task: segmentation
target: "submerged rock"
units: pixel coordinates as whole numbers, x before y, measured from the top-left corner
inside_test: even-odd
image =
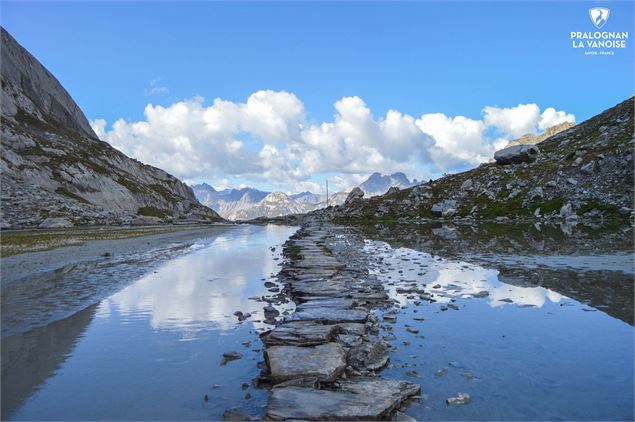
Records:
[[[388,380],[365,380],[354,382],[347,382],[342,384],[341,391],[333,391],[294,387],[273,389],[270,397],[267,414],[268,418],[276,420],[296,419],[315,420],[379,420],[387,418],[406,399],[420,392],[420,386],[416,384],[402,381]]]
[[[232,351],[231,352],[227,352],[223,353],[222,358],[221,365],[225,365],[228,362],[235,360],[237,360],[243,357],[243,354],[238,352]]]
[[[465,405],[470,403],[471,399],[470,395],[466,393],[459,393],[457,396],[448,398],[446,401],[446,404],[451,405]]]

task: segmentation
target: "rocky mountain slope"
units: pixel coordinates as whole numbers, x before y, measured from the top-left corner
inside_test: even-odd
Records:
[[[265,217],[270,218],[293,214],[301,214],[307,212],[307,205],[294,200],[287,195],[281,192],[272,192],[256,204],[250,207],[241,209],[229,215],[228,219],[235,220],[249,220],[261,217]],[[313,209],[313,206],[310,206],[309,210]]]
[[[401,189],[410,187],[414,185],[406,176],[404,173],[399,172],[389,175],[384,175],[375,171],[366,181],[358,185],[368,198],[369,197],[376,196],[385,194],[391,187],[397,187]]]
[[[556,125],[550,127],[546,129],[543,133],[539,135],[535,135],[530,133],[522,136],[518,139],[509,142],[506,146],[511,146],[525,144],[537,144],[554,135],[565,130],[572,128],[576,124],[569,122],[563,122]]]
[[[327,207],[326,196],[321,194],[317,194],[307,191],[295,194],[287,195],[281,192],[267,198],[272,193],[252,188],[231,189],[217,190],[207,183],[191,185],[195,195],[200,202],[216,211],[221,217],[233,220],[243,220],[264,217],[268,218],[308,212]],[[379,173],[374,173],[359,186],[368,196],[374,196],[384,194],[392,187],[406,188],[415,185],[402,173],[397,173],[390,175],[383,175]],[[342,191],[330,194],[328,204],[333,206],[343,204],[349,192]]]
[[[308,218],[327,219],[416,220],[433,218],[458,219],[500,219],[519,218],[560,219],[575,220],[579,218],[628,218],[632,215],[634,178],[633,167],[634,125],[633,114],[634,100],[631,98],[582,123],[554,135],[536,145],[517,145],[497,156],[519,154],[511,160],[514,164],[485,163],[472,170],[447,176],[415,187],[401,190],[391,189],[386,195],[369,198],[351,194],[345,205],[317,211],[309,214]]]
[[[255,205],[270,193],[251,188],[232,189],[216,190],[211,186],[205,183],[192,185],[193,192],[197,198],[202,204],[211,208],[224,218],[228,218],[233,214],[243,209],[249,208]]]
[[[98,139],[78,106],[53,75],[49,72],[5,30],[1,29],[1,58],[2,107],[1,144],[2,228],[53,227],[65,227],[76,225],[175,222],[196,220],[213,221],[220,220],[218,214],[198,202],[190,188],[170,174],[132,159]]]

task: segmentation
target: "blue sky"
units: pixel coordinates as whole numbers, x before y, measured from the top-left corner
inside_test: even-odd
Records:
[[[292,93],[303,105],[303,127],[334,121],[334,103],[346,97],[359,97],[379,122],[390,108],[415,118],[435,112],[482,121],[484,106],[507,108],[530,103],[575,115],[578,123],[634,94],[633,40],[628,39],[628,48],[609,56],[590,57],[571,47],[569,31],[596,31],[588,16],[588,8],[602,5],[612,10],[603,31],[633,31],[633,2],[466,2],[310,2],[232,2],[153,3],[149,2],[2,2],[2,25],[61,81],[90,119],[105,119],[107,129],[120,117],[129,123],[145,120],[144,109],[148,103],[168,107],[180,101],[203,96],[205,108],[217,97],[240,105],[258,90]],[[229,184],[245,183],[290,190],[293,181],[269,182],[256,178],[257,169],[242,173],[236,170],[195,174],[167,168],[186,180],[220,183],[223,174]],[[424,154],[408,166],[422,165],[421,177],[469,167],[471,162],[436,164],[440,159]],[[279,139],[252,143],[245,151],[257,153],[265,144],[275,145],[278,151],[292,148]],[[317,166],[311,174],[294,175],[296,181],[318,180],[322,174],[337,173]],[[361,165],[349,165],[343,173],[349,182],[363,173]],[[162,163],[146,150],[139,158],[157,165]],[[485,133],[490,134],[504,136],[502,127],[487,127]],[[395,158],[382,169],[397,169]]]

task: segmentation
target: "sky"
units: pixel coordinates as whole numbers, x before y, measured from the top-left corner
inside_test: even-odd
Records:
[[[400,171],[420,180],[469,169],[491,158],[495,150],[525,133],[537,133],[564,120],[578,123],[634,95],[633,1],[383,2],[2,2],[0,20],[3,26],[59,79],[88,117],[98,136],[132,157],[161,168],[190,183],[207,182],[217,188],[251,186],[266,190],[321,192],[326,178],[334,189],[348,189],[376,170],[385,174]],[[589,48],[572,48],[571,32],[629,31],[626,48],[602,48],[612,55],[588,55]],[[605,25],[598,30],[588,16],[592,6],[611,9]]]

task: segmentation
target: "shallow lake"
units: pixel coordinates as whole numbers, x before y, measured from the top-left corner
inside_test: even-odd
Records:
[[[498,227],[485,230],[448,226],[391,228],[378,226],[365,230],[368,265],[399,304],[396,322],[383,321],[381,333],[392,346],[389,365],[380,376],[420,382],[423,396],[405,411],[420,420],[633,420],[634,401],[633,257],[631,232],[577,238],[543,228],[538,234],[523,228],[518,236],[500,235],[514,230]],[[296,228],[273,226],[239,226],[188,247],[187,252],[165,261],[122,289],[67,318],[3,338],[3,419],[107,419],[146,420],[221,419],[224,411],[235,406],[254,417],[264,415],[268,392],[251,386],[263,358],[258,333],[268,328],[262,321],[264,302],[252,299],[273,294],[263,285],[279,271],[281,245]],[[468,392],[472,402],[464,406],[446,406],[445,399]],[[240,351],[242,358],[221,364],[223,352]],[[234,311],[250,312],[252,316],[240,324]],[[388,310],[377,310],[380,320]],[[280,311],[293,309],[290,303]]]
[[[228,230],[208,241],[191,245],[189,253],[167,261],[118,292],[68,318],[3,339],[3,418],[27,420],[57,419],[63,420],[104,419],[148,420],[221,419],[225,410],[237,406],[257,414],[263,412],[267,394],[265,390],[251,388],[251,382],[258,374],[257,362],[262,360],[262,350],[257,331],[264,329],[262,303],[247,298],[270,294],[264,286],[264,280],[279,272],[281,246],[296,228],[273,226],[243,226]],[[242,353],[243,358],[221,365],[222,354],[231,351]],[[235,311],[250,312],[252,317],[239,324]]]

